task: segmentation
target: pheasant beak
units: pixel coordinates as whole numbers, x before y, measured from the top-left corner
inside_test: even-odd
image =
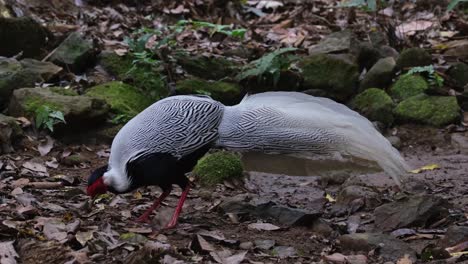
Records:
[[[93,184],[87,187],[87,194],[92,197],[94,198],[96,196],[100,194],[103,194],[107,192],[108,187],[104,184],[103,177],[98,178]]]

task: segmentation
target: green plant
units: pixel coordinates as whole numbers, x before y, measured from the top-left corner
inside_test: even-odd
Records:
[[[35,110],[35,124],[37,128],[46,128],[53,133],[54,129],[54,125],[58,124],[59,123],[66,123],[62,112],[50,108],[50,107],[44,105],[39,107]]]
[[[464,2],[468,2],[468,0],[452,0],[447,7],[447,10],[450,11],[454,9],[458,4]]]
[[[426,66],[413,67],[405,74],[408,75],[412,75],[418,73],[426,73],[427,75],[428,81],[432,86],[441,87],[443,86],[444,81],[443,77],[438,74],[434,69],[433,65],[430,65]]]
[[[288,69],[293,61],[297,60],[297,56],[282,56],[286,53],[291,52],[297,50],[296,48],[283,48],[274,51],[258,59],[251,62],[243,68],[243,69],[236,77],[237,80],[240,81],[253,76],[257,76],[259,81],[260,82],[272,76],[273,82],[274,87],[279,80],[280,76],[282,70]]]
[[[177,23],[177,25],[182,26],[192,25],[195,29],[202,28],[206,28],[210,29],[210,36],[211,36],[216,33],[221,33],[226,35],[229,36],[237,38],[243,38],[247,30],[242,28],[238,29],[232,29],[232,25],[222,25],[201,21],[194,21],[182,20]]]
[[[375,12],[377,9],[377,0],[349,0],[347,1],[339,4],[339,6],[344,7],[360,7],[366,10],[367,11],[371,11]]]

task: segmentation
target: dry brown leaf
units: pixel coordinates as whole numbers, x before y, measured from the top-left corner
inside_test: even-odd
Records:
[[[16,251],[13,245],[14,241],[9,241],[5,242],[0,242],[0,263],[3,264],[15,264],[17,263],[16,258],[19,258],[19,256]]]
[[[397,264],[412,264],[413,262],[409,257],[408,253],[407,255],[406,253],[403,258],[399,259],[397,262]]]
[[[281,228],[279,227],[269,223],[251,223],[253,224],[249,224],[248,227],[250,229],[264,231],[271,231],[278,230]]]
[[[49,136],[47,136],[45,141],[42,141],[38,146],[38,150],[41,156],[44,156],[48,154],[52,149],[55,141]]]

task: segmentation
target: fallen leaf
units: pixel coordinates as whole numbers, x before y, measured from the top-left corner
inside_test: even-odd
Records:
[[[263,231],[271,231],[278,230],[281,228],[279,227],[269,223],[253,223],[248,225],[248,228],[251,229]]]
[[[52,168],[56,168],[54,169],[58,168],[59,164],[56,158],[52,158],[52,160],[48,161],[45,162],[46,166]]]
[[[336,198],[335,200],[331,195],[327,193],[325,197],[329,202],[336,202]]]
[[[66,226],[63,222],[57,221],[49,221],[44,224],[43,232],[46,238],[50,240],[57,240],[57,241],[62,243],[66,242],[67,236],[67,232]]]
[[[404,258],[399,259],[397,262],[397,264],[411,264],[413,263],[411,259],[410,259],[408,254],[406,254],[402,257]]]
[[[191,248],[196,252],[203,253],[214,252],[215,250],[215,248],[207,241],[201,236],[200,235],[196,235],[196,238],[195,236],[193,241],[192,239]]]
[[[45,141],[41,142],[38,146],[38,150],[41,156],[45,156],[46,155],[51,151],[54,145],[54,140],[49,136],[47,136]]]
[[[416,174],[420,173],[424,171],[431,171],[436,169],[440,169],[440,166],[436,164],[430,164],[432,165],[427,165],[417,169],[409,171],[412,173]]]
[[[411,36],[415,34],[416,34],[417,31],[421,31],[425,30],[429,28],[433,25],[433,22],[425,20],[418,20],[414,21],[406,22],[396,27],[396,34],[398,38],[403,39],[407,36]]]
[[[94,231],[87,231],[85,232],[77,232],[75,236],[76,240],[84,247],[87,243],[90,240],[94,238],[93,233],[94,235]]]
[[[149,227],[135,227],[133,228],[123,228],[127,231],[133,233],[144,234],[148,234],[152,233],[152,229]]]
[[[242,262],[245,258],[247,251],[243,251],[239,253],[232,255],[231,254],[229,250],[222,250],[224,251],[212,252],[210,254],[216,262],[223,264],[238,264]]]
[[[13,245],[14,241],[9,241],[5,242],[0,242],[0,263],[3,264],[15,264],[17,263],[16,258],[19,258],[19,256],[16,251]]]

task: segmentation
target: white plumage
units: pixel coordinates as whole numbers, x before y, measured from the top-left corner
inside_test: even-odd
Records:
[[[400,186],[400,176],[407,172],[408,167],[399,153],[373,126],[367,119],[343,105],[329,99],[317,97],[295,92],[266,92],[245,97],[240,104],[233,106],[226,106],[207,97],[193,96],[174,96],[158,101],[131,120],[120,130],[113,142],[109,162],[109,170],[104,175],[104,182],[113,186],[119,191],[125,190],[130,184],[126,175],[126,164],[142,155],[153,153],[169,153],[179,159],[210,143],[238,151],[261,151],[269,153],[278,153],[310,155],[340,153],[377,162]]]

